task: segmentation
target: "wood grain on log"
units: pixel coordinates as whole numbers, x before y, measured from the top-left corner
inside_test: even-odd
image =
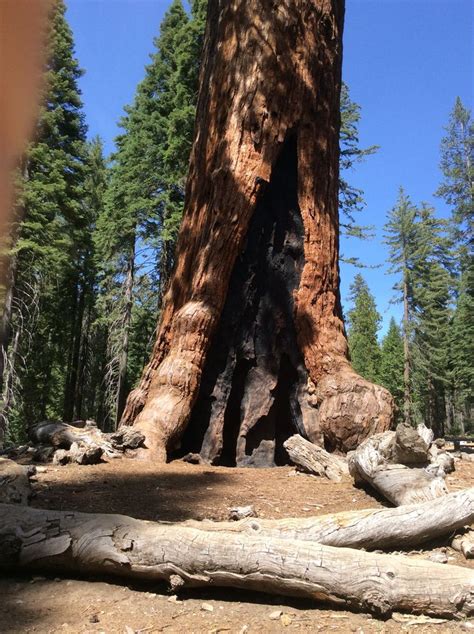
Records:
[[[19,568],[67,573],[106,574],[132,579],[166,580],[174,587],[225,586],[309,598],[351,608],[370,610],[378,614],[389,615],[393,610],[459,617],[474,613],[474,570],[389,555],[369,553],[348,548],[338,548],[288,539],[271,539],[228,532],[212,532],[184,525],[151,523],[117,515],[84,514],[72,512],[49,511],[9,505],[0,505],[0,568]]]
[[[284,446],[288,453],[292,462],[306,472],[312,474],[325,476],[329,479],[337,482],[341,480],[343,475],[348,473],[348,467],[345,460],[327,452],[322,448],[306,440],[299,435],[294,435],[284,442]]]
[[[222,531],[243,532],[249,535],[257,535],[270,539],[289,539],[318,542],[325,545],[341,547],[363,548],[369,550],[412,547],[448,534],[474,522],[474,488],[445,495],[442,504],[435,500],[394,508],[358,510],[305,518],[286,518],[274,520],[259,518],[252,518],[236,522],[186,521],[187,525],[211,531]]]

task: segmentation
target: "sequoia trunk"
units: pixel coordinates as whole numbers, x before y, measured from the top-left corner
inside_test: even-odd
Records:
[[[387,391],[360,378],[349,366],[339,293],[338,225],[339,101],[344,0],[210,0],[194,143],[187,186],[185,211],[176,254],[177,263],[163,307],[161,324],[151,359],[136,390],[129,397],[121,423],[134,424],[146,434],[148,448],[161,460],[183,441],[186,450],[199,451],[204,461],[246,465],[270,465],[285,459],[283,441],[295,432],[328,448],[351,449],[370,434],[388,429],[392,416],[392,399]]]

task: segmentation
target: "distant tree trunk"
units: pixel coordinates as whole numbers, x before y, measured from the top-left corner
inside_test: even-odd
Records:
[[[403,290],[403,302],[404,306],[403,321],[403,332],[404,354],[404,422],[411,425],[411,405],[410,376],[410,357],[409,334],[409,315],[408,294],[407,281],[404,279]]]
[[[0,395],[1,399],[0,408],[0,447],[2,449],[7,432],[8,420],[8,411],[10,407],[12,398],[11,391],[13,376],[12,372],[18,346],[19,332],[16,333],[14,339],[15,351],[9,355],[9,347],[12,334],[11,320],[12,320],[17,258],[13,256],[9,262],[8,272],[6,276],[6,287],[0,324]]]
[[[84,283],[78,280],[76,287],[76,296],[74,302],[74,310],[70,356],[67,375],[64,403],[64,409],[63,420],[69,422],[73,420],[75,411],[75,398],[77,386],[82,336],[83,325],[85,305],[85,290]]]
[[[135,268],[135,240],[134,238],[129,256],[126,273],[124,289],[125,308],[123,316],[122,333],[122,339],[120,349],[119,366],[117,392],[116,421],[116,427],[119,424],[125,405],[127,393],[126,385],[129,343],[129,338],[131,319],[133,300],[133,291]]]
[[[176,266],[164,303],[161,322],[152,356],[139,385],[129,396],[122,423],[135,425],[146,434],[147,446],[155,459],[164,460],[182,441],[185,449],[197,448],[205,461],[244,465],[267,465],[284,460],[283,441],[296,432],[328,448],[351,449],[370,434],[387,429],[392,421],[392,399],[387,391],[362,379],[349,366],[339,293],[338,234],[339,92],[340,94],[344,0],[210,0],[195,133],[183,221],[177,247]]]

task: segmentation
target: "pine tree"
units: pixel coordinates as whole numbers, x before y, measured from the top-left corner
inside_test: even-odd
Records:
[[[445,420],[448,409],[447,390],[449,383],[449,324],[451,316],[450,306],[451,302],[448,244],[445,234],[445,223],[435,218],[432,208],[425,204],[418,210],[417,221],[419,241],[418,260],[414,269],[414,291],[416,311],[412,345],[414,360],[414,374],[413,389],[421,419],[439,435],[443,435],[445,431]]]
[[[415,311],[415,291],[416,269],[419,258],[420,240],[420,232],[416,221],[417,209],[401,187],[395,208],[389,212],[385,229],[385,241],[389,248],[390,272],[399,275],[399,281],[395,284],[394,289],[397,293],[395,301],[401,301],[403,305],[404,376],[404,399],[403,412],[405,422],[411,423],[413,413],[412,390],[412,377],[413,361],[411,353],[411,341],[413,334]]]
[[[456,305],[450,331],[450,343],[451,395],[453,416],[456,427],[462,430],[472,424],[472,352],[474,347],[472,322],[473,300],[474,258],[472,247],[474,208],[474,123],[471,118],[471,113],[457,97],[446,131],[447,135],[441,141],[441,168],[444,180],[437,192],[438,196],[442,197],[452,210],[451,223],[452,247],[456,278],[454,288],[456,299]]]
[[[399,419],[403,410],[404,388],[404,353],[403,340],[400,328],[393,317],[390,320],[389,328],[381,343],[381,359],[378,374],[378,379],[381,384],[389,390],[394,398],[397,407],[396,418]]]
[[[357,372],[370,381],[375,382],[378,378],[378,371],[380,363],[380,350],[377,338],[377,332],[380,328],[381,318],[376,308],[375,301],[365,281],[361,275],[357,273],[350,288],[350,299],[354,306],[348,313],[347,319],[348,329],[348,339],[352,365]]]
[[[137,366],[149,354],[149,347],[155,327],[160,300],[166,286],[174,261],[174,246],[184,204],[184,189],[191,144],[197,94],[198,74],[205,5],[202,1],[194,3],[191,17],[186,13],[180,0],[174,0],[165,16],[154,44],[156,49],[146,70],[144,79],[138,87],[134,103],[126,109],[126,114],[121,123],[124,132],[118,139],[104,211],[99,218],[95,240],[98,260],[101,264],[101,306],[107,321],[108,343],[106,380],[109,420],[119,420],[126,394],[139,374]]]
[[[339,193],[339,206],[340,212],[344,219],[341,218],[341,227],[344,234],[350,236],[360,238],[369,238],[372,227],[362,226],[356,222],[355,215],[361,212],[365,206],[364,193],[361,189],[350,184],[346,179],[346,175],[354,169],[356,165],[380,149],[375,145],[362,149],[359,145],[359,125],[361,118],[361,107],[351,99],[348,85],[343,82],[341,89],[340,107],[341,117],[340,142],[340,170]],[[353,259],[351,263],[360,264],[360,262]]]
[[[474,433],[474,428],[472,412],[474,401],[474,368],[473,364],[474,354],[474,275],[472,267],[464,270],[459,283],[459,292],[450,330],[450,343],[451,363],[455,410],[454,417],[455,428],[462,433],[467,432]]]
[[[77,270],[87,229],[87,219],[81,204],[85,174],[85,124],[77,81],[82,73],[75,58],[72,34],[65,18],[65,7],[62,0],[56,0],[52,5],[49,26],[45,90],[34,141],[27,151],[21,171],[19,205],[16,225],[11,229],[16,241],[11,252],[15,262],[15,278],[12,285],[12,298],[7,340],[3,342],[4,351],[11,345],[8,355],[8,378],[4,385],[4,416],[12,421],[20,434],[26,425],[47,417],[60,417],[62,413],[68,360],[71,356],[71,334],[74,309],[77,299]]]
[[[444,177],[444,181],[437,191],[437,195],[443,198],[452,209],[453,217],[453,224],[456,241],[464,244],[472,239],[474,228],[474,123],[471,119],[471,112],[462,104],[461,99],[457,97],[446,131],[447,135],[441,141],[441,161],[440,166]]]
[[[74,342],[74,358],[68,378],[69,382],[66,387],[69,391],[66,397],[66,407],[71,403],[69,413],[65,415],[66,420],[73,418],[97,418],[102,396],[101,384],[102,372],[102,363],[105,353],[105,338],[103,330],[98,320],[97,305],[97,269],[93,238],[98,218],[102,212],[108,179],[108,168],[103,152],[103,142],[98,136],[87,144],[86,175],[84,186],[84,195],[82,203],[87,221],[87,231],[82,243],[82,251],[78,269],[79,309],[77,317]]]

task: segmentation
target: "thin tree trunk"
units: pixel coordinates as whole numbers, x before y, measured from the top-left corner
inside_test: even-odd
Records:
[[[122,325],[122,338],[120,350],[118,380],[117,391],[116,414],[116,427],[119,424],[125,405],[127,393],[127,371],[130,329],[133,301],[133,294],[135,263],[135,239],[133,243],[129,256],[126,273],[124,289],[124,298],[125,302]]]
[[[77,293],[74,304],[75,305],[72,329],[71,344],[71,351],[68,368],[64,402],[64,410],[63,419],[69,422],[73,420],[75,408],[75,396],[78,377],[78,370],[83,326],[85,299],[85,293],[84,284],[78,280],[76,285]]]
[[[10,410],[14,403],[14,391],[15,375],[20,338],[20,331],[17,330],[14,337],[9,355],[4,354],[7,360],[7,366],[4,370],[4,379],[2,397],[2,402],[0,406],[0,448],[2,447],[5,440],[6,435],[8,431]]]
[[[81,332],[81,337],[77,373],[77,377],[74,394],[74,404],[73,419],[83,419],[83,402],[86,379],[85,375],[89,351],[89,347],[91,324],[92,317],[91,316],[92,309],[90,304],[91,300],[89,298],[89,303]]]
[[[43,571],[114,575],[126,579],[167,580],[175,591],[183,587],[217,586],[239,588],[314,599],[342,606],[367,610],[387,616],[394,610],[454,617],[469,616],[474,612],[474,573],[471,569],[396,556],[363,552],[348,548],[337,548],[299,540],[262,537],[258,534],[250,536],[238,532],[210,530],[194,525],[162,524],[136,520],[122,515],[88,514],[34,509],[24,506],[0,505],[0,569],[18,567]]]
[[[179,443],[191,418],[188,442],[197,444],[207,462],[219,460],[227,451],[230,464],[273,465],[284,439],[296,432],[331,448],[350,449],[372,433],[386,429],[391,423],[393,402],[388,392],[358,377],[348,362],[339,291],[338,224],[339,103],[344,2],[340,0],[284,0],[276,4],[271,0],[210,0],[196,124],[196,132],[187,187],[185,211],[177,248],[176,266],[163,307],[161,323],[151,360],[137,389],[129,397],[122,424],[135,424],[146,436],[153,458],[163,460]]]
[[[410,424],[411,422],[411,402],[410,379],[410,357],[409,334],[409,317],[408,294],[408,286],[405,278],[403,289],[403,302],[404,306],[403,321],[403,329],[404,335],[403,339],[404,351],[404,419],[405,423]]]

